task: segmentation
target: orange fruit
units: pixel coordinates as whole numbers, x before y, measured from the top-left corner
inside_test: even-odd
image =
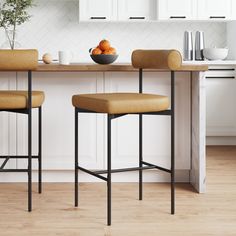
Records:
[[[116,53],[116,52],[115,48],[110,47],[108,50],[103,51],[103,54],[110,55],[115,55]]]
[[[110,50],[106,50],[102,52],[104,53],[102,54],[109,55],[113,55],[113,54]]]
[[[114,54],[115,56],[116,52],[116,49],[112,47],[110,47],[109,51],[113,53],[111,54]]]
[[[109,41],[104,39],[105,40],[102,40],[99,44],[99,48],[103,51],[105,51],[109,49],[110,47],[110,42]]]
[[[92,55],[98,55],[102,54],[102,50],[100,48],[96,48],[92,50]]]

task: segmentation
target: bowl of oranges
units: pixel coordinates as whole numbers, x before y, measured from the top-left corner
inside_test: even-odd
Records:
[[[110,46],[112,45],[110,43],[108,40],[104,39],[105,40],[100,41],[99,45],[95,48],[91,48],[89,51],[92,59],[95,63],[106,65],[104,64],[110,64],[114,62],[115,62],[118,57],[118,55],[115,48]]]

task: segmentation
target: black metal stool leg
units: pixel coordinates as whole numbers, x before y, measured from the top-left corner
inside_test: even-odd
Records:
[[[171,75],[171,112],[172,110],[171,117],[171,214],[175,214],[175,84],[174,86],[175,80],[175,74],[172,70]]]
[[[78,112],[76,108],[75,109],[75,207],[78,207]]]
[[[38,110],[38,157],[39,155],[38,164],[38,193],[42,194],[42,107],[39,107]]]
[[[111,225],[111,119],[112,121],[111,115],[108,115],[107,122],[107,172],[108,170],[107,175],[107,224],[108,226]]]
[[[30,70],[28,73],[28,211],[31,212],[32,210],[32,73]]]
[[[31,111],[30,110],[28,117],[28,211],[31,212],[32,210],[32,130],[31,119],[32,119],[31,115]]]
[[[143,158],[143,143],[142,145],[143,131],[142,133],[143,129],[142,125],[143,123],[143,118],[141,114],[139,116],[139,167],[141,167],[144,165],[142,164]],[[139,200],[142,200],[143,198],[143,172],[141,168],[139,171]]]

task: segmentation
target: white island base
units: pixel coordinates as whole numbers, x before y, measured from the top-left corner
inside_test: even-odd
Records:
[[[111,92],[138,92],[138,72],[131,69],[126,71],[125,66],[108,70],[103,67],[99,71],[95,65],[82,70],[62,69],[58,66],[53,70],[45,66],[41,66],[38,71],[33,73],[33,90],[44,90],[46,97],[43,107],[43,182],[73,182],[74,154],[74,110],[71,103],[72,94]],[[190,182],[198,192],[205,192],[205,177],[206,173],[205,158],[205,84],[204,72],[200,69],[195,71],[185,70],[176,72],[176,182]],[[79,118],[79,162],[83,167],[93,169],[106,169],[106,119],[105,115],[82,114]],[[112,146],[112,168],[118,168],[138,166],[138,117],[134,115],[129,115],[113,121]],[[170,168],[170,117],[144,116],[144,160],[166,168]],[[25,116],[5,113],[0,113],[0,144],[1,155],[22,155],[27,152],[27,121]],[[170,72],[144,72],[144,92],[170,96]],[[25,72],[0,72],[0,89],[26,89],[27,83]],[[168,174],[157,171],[145,171],[144,176],[144,182],[166,182],[170,179]],[[138,173],[130,173],[113,174],[113,181],[120,182],[133,182],[138,181]],[[0,176],[2,182],[19,182],[26,181],[26,176],[22,174],[17,175],[3,172]],[[11,160],[7,167],[14,168],[20,168],[27,165],[27,160],[17,161]],[[37,131],[36,122],[34,122],[33,141],[33,152],[37,154]],[[80,182],[97,181],[97,179],[81,173]],[[37,120],[37,113],[34,111],[33,119]],[[34,163],[34,169],[37,170],[37,163]]]

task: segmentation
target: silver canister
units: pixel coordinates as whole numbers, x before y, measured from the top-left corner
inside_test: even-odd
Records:
[[[187,61],[192,61],[193,59],[193,41],[192,32],[190,31],[185,31],[184,34],[184,60]]]
[[[203,49],[205,48],[204,33],[203,31],[198,31],[196,32],[195,41],[195,60],[204,60]]]

